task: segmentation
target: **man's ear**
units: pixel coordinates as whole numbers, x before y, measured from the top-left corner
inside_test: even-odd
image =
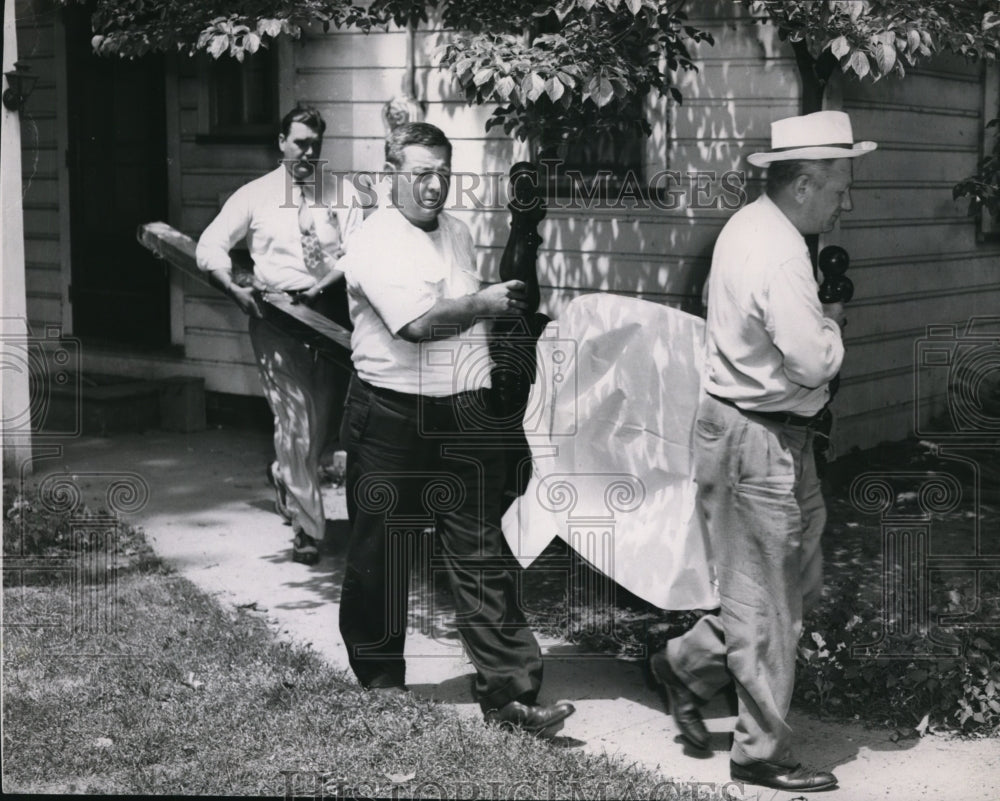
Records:
[[[806,173],[802,173],[796,177],[792,185],[793,189],[793,195],[797,203],[802,203],[807,197],[811,189],[812,177]]]

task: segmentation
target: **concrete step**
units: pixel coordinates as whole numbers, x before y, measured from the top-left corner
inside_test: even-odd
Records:
[[[32,407],[34,428],[42,431],[102,435],[158,429],[182,433],[201,431],[206,428],[204,379],[199,377],[179,376],[147,380],[136,380],[89,374],[71,376],[60,383],[51,383],[41,388],[33,387]]]

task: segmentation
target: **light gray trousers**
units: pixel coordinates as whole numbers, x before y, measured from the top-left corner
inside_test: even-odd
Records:
[[[801,633],[803,611],[817,601],[823,585],[820,539],[827,518],[813,455],[813,432],[805,428],[763,420],[707,396],[700,406],[695,435],[696,476],[700,507],[707,520],[713,562],[717,571],[721,604],[719,615],[705,615],[688,633],[668,643],[667,656],[677,675],[699,696],[706,700],[733,680],[739,703],[731,760],[743,764],[758,760],[794,766],[791,730],[786,722],[793,689],[797,641]]]
[[[335,368],[327,358],[318,357],[298,339],[267,321],[250,317],[249,330],[264,393],[274,416],[274,446],[276,458],[276,472],[288,489],[288,505],[293,517],[293,525],[314,539],[322,541],[325,529],[325,519],[319,482],[318,468],[332,414],[335,410]]]

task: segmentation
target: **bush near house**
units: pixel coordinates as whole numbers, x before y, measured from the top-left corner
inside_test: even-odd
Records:
[[[829,519],[824,541],[825,569],[824,601],[806,619],[798,658],[795,703],[801,708],[823,717],[850,720],[897,729],[905,736],[930,729],[979,736],[1000,735],[1000,571],[981,571],[977,582],[968,574],[930,574],[928,618],[934,638],[954,651],[954,656],[919,657],[927,642],[915,631],[908,642],[897,636],[880,648],[865,649],[891,621],[883,608],[883,544],[879,522],[853,506],[849,492],[854,479],[864,473],[911,473],[916,477],[954,472],[954,463],[942,460],[928,444],[910,440],[847,455],[828,466],[825,482]],[[545,569],[547,563],[562,563],[573,554],[557,541],[524,577],[528,597],[545,598],[534,608],[547,610],[531,617],[533,627],[629,660],[642,660],[648,648],[656,648],[693,625],[700,612],[664,612],[617,587],[613,621],[597,621],[578,599],[570,599]],[[975,523],[989,544],[991,533],[1000,531],[1000,450],[977,450],[978,487],[965,486],[965,497],[978,496],[978,509],[967,503],[947,514],[936,515],[929,523],[939,551],[968,533]],[[935,622],[941,614],[964,618],[962,624],[944,626]],[[581,586],[601,586],[596,575],[578,581]],[[905,504],[911,500],[905,490],[896,501]],[[898,655],[890,657],[884,652],[891,644]],[[577,569],[585,573],[590,569],[581,561]]]

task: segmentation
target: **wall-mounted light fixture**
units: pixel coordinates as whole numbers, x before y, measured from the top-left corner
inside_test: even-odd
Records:
[[[2,99],[3,104],[8,110],[15,111],[22,109],[32,92],[38,76],[32,74],[28,65],[21,61],[13,63],[14,69],[3,74],[7,80],[8,88],[3,92]]]

